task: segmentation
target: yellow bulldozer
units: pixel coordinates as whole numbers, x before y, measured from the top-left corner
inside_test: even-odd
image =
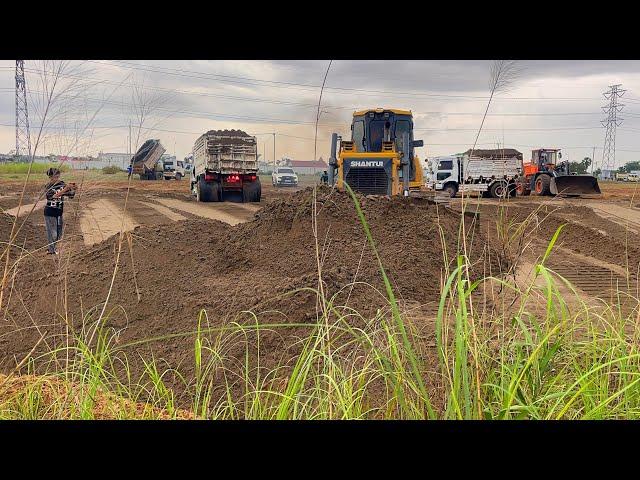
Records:
[[[423,140],[414,140],[412,112],[408,110],[376,108],[354,112],[351,127],[351,140],[342,140],[335,132],[332,137],[329,165],[329,185],[335,185],[338,190],[344,190],[345,182],[353,190],[364,194],[383,195],[401,195],[408,196],[411,190],[420,190],[423,185],[423,172],[418,159],[414,152],[415,147],[423,146]]]

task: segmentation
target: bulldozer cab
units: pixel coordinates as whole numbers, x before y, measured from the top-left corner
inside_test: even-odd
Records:
[[[354,113],[351,129],[354,146],[358,152],[383,152],[383,142],[391,142],[395,143],[396,151],[402,151],[401,141],[404,133],[408,131],[411,143],[413,140],[413,125],[412,116],[410,112],[395,110],[379,110],[381,109]],[[414,152],[410,152],[412,157]]]
[[[360,153],[369,152],[376,153],[392,151],[400,152],[404,149],[402,143],[405,132],[409,134],[409,143],[410,147],[409,158],[414,158],[413,122],[411,112],[402,110],[389,110],[378,109],[355,112],[351,126],[352,134],[351,138],[355,151]],[[416,174],[415,165],[411,161],[410,166],[410,179],[414,181]]]

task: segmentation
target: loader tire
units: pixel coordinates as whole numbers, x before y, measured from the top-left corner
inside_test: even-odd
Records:
[[[550,195],[550,188],[551,176],[543,174],[536,179],[534,189],[536,195],[541,196],[546,196]]]
[[[529,196],[531,192],[531,191],[528,187],[528,183],[518,182],[516,185],[516,192],[518,196]]]
[[[510,198],[515,198],[517,194],[517,186],[515,182],[510,182],[508,185],[508,193]]]

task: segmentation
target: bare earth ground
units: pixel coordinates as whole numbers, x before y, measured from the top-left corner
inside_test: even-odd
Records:
[[[313,190],[302,188],[276,189],[263,181],[263,199],[259,204],[225,203],[197,203],[189,193],[187,181],[142,182],[133,178],[128,189],[127,179],[71,178],[82,185],[78,195],[65,206],[65,237],[59,257],[46,256],[44,222],[38,206],[40,183],[29,183],[18,222],[19,230],[11,253],[10,272],[0,319],[0,369],[8,373],[31,349],[43,333],[60,333],[67,323],[75,328],[98,317],[107,298],[107,325],[115,329],[118,344],[195,331],[199,310],[206,309],[209,324],[219,326],[251,319],[242,311],[253,310],[261,323],[285,322],[314,325],[316,296],[306,291],[285,297],[280,296],[300,287],[318,288],[318,262],[328,295],[337,294],[336,305],[347,305],[371,316],[385,302],[381,277],[349,197],[323,188],[318,191],[317,259],[312,221]],[[469,199],[465,210],[479,213],[479,221],[467,231],[475,277],[512,273],[524,284],[558,226],[565,225],[547,266],[572,282],[587,302],[623,289],[637,296],[637,274],[640,263],[640,212],[635,203],[635,185],[602,184],[603,196],[590,199],[571,199],[526,197],[504,201]],[[457,198],[447,207],[419,199],[360,198],[395,293],[429,345],[433,340],[433,322],[445,265],[441,234],[450,248],[455,251],[462,200]],[[145,343],[131,351],[158,358],[188,375],[193,370],[193,334]],[[298,327],[260,337],[262,362],[268,367],[288,362],[298,352],[296,341],[308,332],[308,328]],[[8,242],[22,186],[21,179],[3,179],[0,188],[0,242]],[[514,257],[512,249],[503,248],[504,230],[512,233],[527,218],[531,224],[517,242],[523,253]],[[110,292],[120,232],[125,232],[116,276]],[[52,337],[43,348],[55,348],[57,337]],[[228,353],[241,359],[245,349]],[[496,300],[484,296],[485,307]],[[368,285],[349,286],[356,280]]]

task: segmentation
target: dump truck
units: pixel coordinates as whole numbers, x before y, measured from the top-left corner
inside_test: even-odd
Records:
[[[191,193],[201,202],[214,202],[223,201],[226,193],[234,192],[242,194],[242,202],[259,202],[261,197],[261,184],[258,176],[257,157],[257,139],[240,130],[211,130],[199,137],[196,141],[193,148],[193,165],[191,177]]]
[[[513,149],[496,149],[494,150],[469,150],[463,153],[447,156],[435,157],[430,161],[434,177],[432,183],[434,190],[443,192],[450,197],[455,197],[457,193],[478,193],[484,197],[495,198],[503,198],[516,196],[517,180],[522,173],[523,163],[521,153]]]
[[[131,160],[130,163],[132,167],[132,174],[138,174],[141,180],[159,180],[163,178],[163,172],[162,165],[158,168],[159,162],[165,150],[158,139],[150,139],[143,143]]]
[[[557,148],[541,148],[532,151],[531,160],[523,164],[523,174],[518,182],[517,190],[519,195],[528,195],[533,192],[537,196],[576,196],[601,193],[596,176],[589,175],[581,175],[569,174],[569,162],[558,162],[562,157],[561,150]]]
[[[423,140],[413,140],[413,118],[410,110],[376,108],[354,112],[351,127],[351,140],[343,140],[335,132],[332,136],[329,166],[329,185],[335,185],[338,190],[344,190],[346,183],[353,190],[364,194],[381,195],[400,195],[409,196],[410,191],[423,188],[423,171],[418,158],[414,153],[414,148],[423,146]]]

